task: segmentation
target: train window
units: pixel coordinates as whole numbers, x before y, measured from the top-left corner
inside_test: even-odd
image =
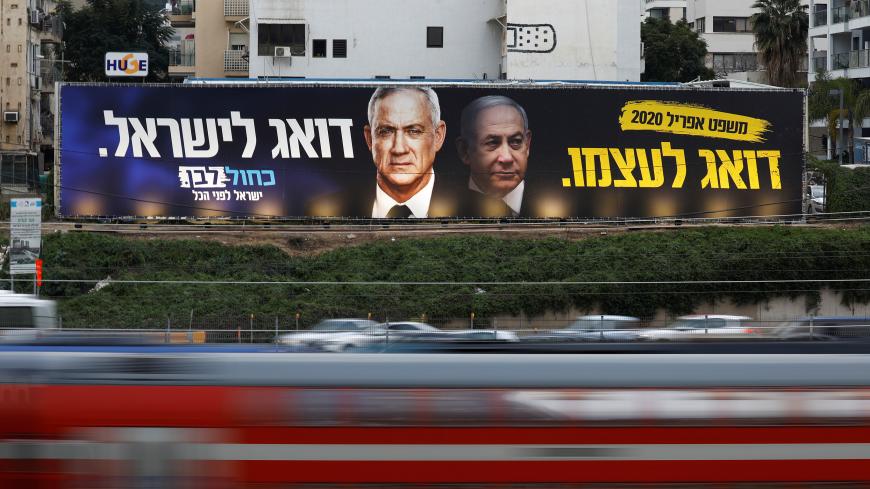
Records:
[[[31,328],[35,327],[33,319],[34,317],[34,313],[33,308],[24,306],[18,306],[14,307],[0,307],[0,328]]]

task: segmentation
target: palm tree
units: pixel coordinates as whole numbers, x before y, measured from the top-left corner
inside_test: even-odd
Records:
[[[751,6],[759,11],[750,17],[755,38],[755,46],[763,63],[767,69],[769,81],[772,85],[786,87],[796,87],[798,80],[798,70],[807,53],[808,17],[806,10],[807,6],[802,6],[799,0],[758,0]]]

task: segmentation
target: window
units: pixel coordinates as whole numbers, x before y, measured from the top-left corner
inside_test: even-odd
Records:
[[[34,328],[33,319],[34,313],[31,307],[19,306],[13,307],[4,307],[0,308],[0,328]]]
[[[305,56],[306,38],[306,26],[303,24],[258,24],[258,56],[273,56],[277,46],[289,46],[292,56]]]
[[[665,19],[670,20],[669,12],[669,8],[653,8],[649,10],[649,17],[656,19]]]
[[[391,79],[391,76],[387,75],[375,75],[374,78],[377,79]]]
[[[435,27],[431,26],[427,28],[427,48],[443,48],[443,27]]]
[[[713,32],[751,32],[751,24],[748,17],[713,17]]]
[[[712,69],[718,73],[723,73],[749,71],[758,71],[757,53],[714,53],[712,56]]]
[[[333,58],[347,58],[347,39],[333,39]]]
[[[426,78],[425,76],[413,75],[409,77],[411,78],[409,79],[414,80],[421,80]]]
[[[237,51],[247,51],[248,37],[249,37],[247,33],[230,33],[229,38],[230,50]],[[192,52],[192,49],[189,51]]]
[[[705,25],[705,19],[706,18],[702,17],[695,20],[695,28],[696,32],[701,33],[702,33],[706,32]]]
[[[327,51],[327,41],[324,39],[316,39],[312,41],[312,57],[317,58],[325,58]]]

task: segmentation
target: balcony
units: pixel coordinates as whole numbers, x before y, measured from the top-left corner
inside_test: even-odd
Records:
[[[813,72],[826,71],[827,69],[827,51],[820,51],[814,54],[812,60]]]
[[[870,67],[870,49],[865,49],[836,54],[832,60],[832,70],[866,68]]]
[[[195,22],[196,0],[177,0],[173,5],[169,18],[170,22],[173,27],[190,27],[194,26]]]
[[[195,52],[191,50],[180,50],[176,49],[169,51],[169,63],[168,70],[170,75],[177,75],[182,76],[195,74],[195,67],[196,63],[195,56]]]
[[[227,76],[247,76],[249,68],[247,50],[228,50],[224,52],[224,71]]]
[[[186,67],[191,66],[195,66],[195,52],[182,50],[169,50],[169,66],[184,66]]]
[[[832,9],[833,17],[833,24],[845,22],[854,19],[870,16],[870,0],[854,0],[847,6],[843,6]]]
[[[236,21],[241,20],[249,16],[249,0],[224,0],[224,15],[227,21]]]
[[[827,25],[827,10],[820,10],[822,11],[817,11],[812,14],[813,23],[813,27],[823,26]]]

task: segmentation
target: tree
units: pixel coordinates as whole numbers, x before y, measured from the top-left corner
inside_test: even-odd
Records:
[[[755,46],[763,63],[766,67],[769,81],[772,85],[784,87],[796,87],[798,83],[798,73],[802,60],[807,56],[808,16],[805,5],[801,5],[799,0],[757,0],[752,7],[760,11],[750,17],[755,38]]]
[[[128,52],[147,52],[149,57],[149,73],[146,81],[159,81],[167,78],[169,54],[166,46],[174,32],[161,9],[148,0],[88,0],[87,5],[75,11],[67,1],[58,6],[65,23],[64,38],[64,57],[72,62],[66,69],[66,79],[73,81],[105,81],[104,64],[105,53],[113,51]]]
[[[641,27],[641,36],[644,46],[645,72],[642,76],[642,81],[679,82],[686,82],[698,79],[714,79],[714,72],[704,65],[704,60],[707,53],[706,43],[691,27],[685,20],[680,20],[675,24],[668,19],[659,19],[648,17]]]

